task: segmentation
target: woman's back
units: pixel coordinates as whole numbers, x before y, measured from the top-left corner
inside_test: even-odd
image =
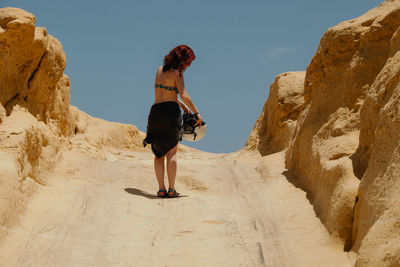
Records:
[[[178,102],[177,92],[178,93],[176,82],[177,75],[178,75],[176,70],[172,71],[163,72],[162,70],[162,66],[158,68],[158,69],[155,80],[155,104],[169,101]]]
[[[194,105],[190,97],[185,88],[182,72],[188,67],[195,58],[193,50],[189,47],[185,45],[180,45],[171,50],[164,58],[164,65],[158,68],[155,80],[155,102],[152,106],[148,118],[146,137],[143,141],[143,145],[151,144],[151,147],[154,154],[154,164],[155,172],[159,186],[158,197],[175,197],[179,196],[175,189],[175,181],[177,165],[177,159],[176,155],[178,148],[178,144],[181,139],[182,121],[181,108],[187,112],[192,112],[198,115],[198,120],[197,124],[201,125],[202,120],[198,110]],[[164,181],[165,158],[167,161],[168,185],[168,191],[167,193]],[[181,99],[177,99],[179,94]]]

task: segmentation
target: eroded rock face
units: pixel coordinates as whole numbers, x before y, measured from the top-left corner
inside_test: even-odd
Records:
[[[32,115],[49,125],[55,123],[56,127],[51,127],[58,135],[71,135],[73,132],[73,122],[69,110],[69,82],[67,77],[63,76],[63,72],[66,64],[66,59],[62,46],[58,40],[48,34],[45,28],[39,27],[35,27],[35,18],[32,14],[17,8],[1,8],[0,13],[0,102],[5,108],[7,115],[11,114],[14,106],[18,105],[22,107],[26,107]],[[65,104],[68,99],[68,105]]]
[[[356,266],[396,266],[400,264],[400,92],[400,1],[387,1],[357,19],[344,22],[327,30],[306,72],[304,86],[304,107],[297,119],[294,132],[289,139],[289,143],[286,155],[286,165],[295,182],[306,190],[317,214],[330,233],[342,239],[345,243],[345,249],[358,253]],[[272,85],[269,97],[245,148],[258,148],[261,153],[262,143],[271,147],[281,147],[280,132],[276,127],[270,126],[270,114],[274,113],[279,105],[279,98],[274,95]]]
[[[0,104],[0,123],[3,122],[6,116],[6,111],[4,107]]]
[[[0,148],[1,152],[0,177],[0,232],[3,232],[5,228],[15,222],[30,197],[35,191],[38,185],[46,185],[48,175],[53,171],[61,146],[59,137],[63,135],[68,136],[73,133],[73,122],[69,107],[69,80],[63,73],[65,66],[65,56],[61,44],[54,38],[48,35],[46,29],[35,26],[35,18],[32,14],[17,8],[0,8]]]
[[[364,104],[361,109],[360,145],[355,156],[360,158],[360,170],[364,171],[358,193],[358,200],[355,210],[353,234],[353,250],[359,253],[358,260],[358,266],[395,266],[400,265],[400,143],[400,27],[390,38],[389,58],[372,85]],[[400,21],[400,6],[398,10]]]
[[[245,150],[252,150],[257,149],[263,156],[277,152],[286,148],[288,141],[292,138],[297,119],[304,106],[304,96],[303,98],[305,72],[289,72],[278,75],[273,83],[270,87],[268,98],[264,105],[263,110],[256,122],[248,140],[245,146]]]
[[[106,121],[99,118],[95,118],[90,116],[76,107],[71,106],[72,115],[75,122],[75,136],[69,140],[68,148],[71,149],[77,148],[91,154],[93,157],[105,159],[104,151],[106,147],[110,147],[122,149],[143,150],[142,140],[146,137],[144,133],[138,130],[136,126],[132,125]]]
[[[393,34],[400,24],[399,10],[400,2],[394,1],[385,3],[357,19],[339,24],[326,32],[316,53],[307,69],[305,84],[305,99],[307,107],[299,120],[295,135],[287,154],[286,164],[289,170],[295,175],[302,185],[309,193],[317,213],[330,232],[335,233],[348,242],[349,247],[352,226],[353,208],[358,187],[358,180],[356,175],[361,179],[362,172],[359,166],[358,154],[353,155],[358,146],[360,115],[360,108],[368,91],[390,56],[390,40]]]
[[[104,146],[132,149],[140,148],[143,135],[135,126],[108,122],[100,119],[93,118],[73,107],[74,113],[70,110],[70,80],[63,72],[66,65],[66,59],[62,46],[58,40],[48,34],[45,28],[35,27],[35,18],[32,14],[17,8],[0,8],[0,15],[0,193],[0,238],[4,236],[7,228],[17,221],[25,206],[39,185],[45,185],[64,149],[76,149],[95,151],[95,156],[104,156],[103,150]]]
[[[24,108],[17,105],[10,116],[5,117],[4,121],[0,125],[0,185],[0,232],[10,225],[16,222],[19,215],[30,198],[31,195],[35,192],[38,185],[46,185],[48,176],[52,172],[59,154],[60,148],[60,142],[58,137],[52,133],[47,125],[42,122],[38,122],[36,118]]]

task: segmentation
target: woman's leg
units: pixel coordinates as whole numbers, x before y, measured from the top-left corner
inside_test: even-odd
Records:
[[[164,178],[164,162],[165,156],[158,158],[155,155],[154,158],[154,166],[155,172],[159,186],[159,189],[165,189]]]
[[[177,171],[177,158],[176,153],[177,155],[178,143],[176,146],[166,153],[167,163],[167,171],[169,186],[169,188],[176,189],[174,188],[175,184],[175,180]]]

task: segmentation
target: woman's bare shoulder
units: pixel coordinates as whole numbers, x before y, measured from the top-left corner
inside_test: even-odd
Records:
[[[161,66],[159,67],[158,68],[156,74],[156,80],[158,80],[162,72],[162,66]]]
[[[177,80],[182,79],[182,75],[180,74],[179,70],[172,70],[165,72],[163,72],[163,66],[161,66],[157,69],[157,73],[156,77],[159,78],[164,77],[168,79],[172,79]]]
[[[172,71],[174,76],[176,80],[181,79],[183,76],[179,70],[174,70]]]

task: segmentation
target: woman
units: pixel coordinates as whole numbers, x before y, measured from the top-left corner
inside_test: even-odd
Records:
[[[195,58],[194,53],[191,48],[185,45],[180,45],[171,50],[169,54],[165,56],[163,65],[158,68],[155,80],[155,101],[151,108],[150,113],[148,118],[147,133],[145,140],[143,141],[144,145],[151,143],[151,147],[154,154],[154,164],[155,172],[159,187],[157,194],[158,197],[175,197],[179,196],[175,189],[175,180],[177,168],[177,159],[176,155],[178,147],[178,143],[181,139],[182,118],[180,108],[187,112],[196,114],[198,119],[196,125],[201,126],[202,118],[186,90],[184,83],[183,73]],[[165,157],[167,162],[167,171],[169,187],[167,192],[164,182],[164,165]],[[178,93],[182,100],[178,99]]]

